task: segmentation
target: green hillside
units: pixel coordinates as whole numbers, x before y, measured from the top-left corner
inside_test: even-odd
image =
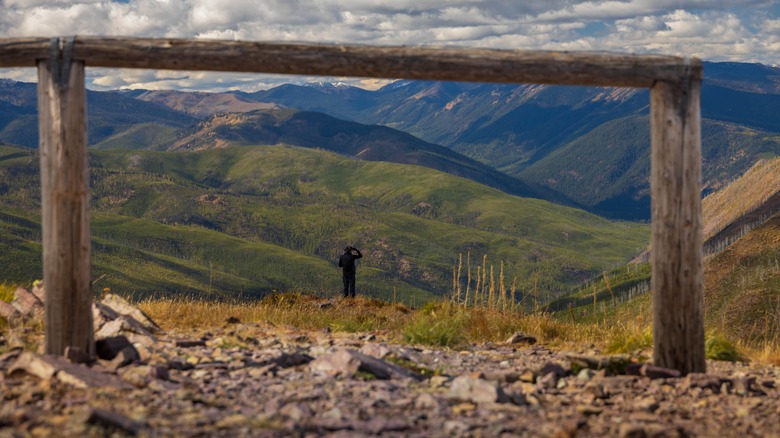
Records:
[[[96,275],[108,274],[99,285],[131,289],[140,294],[157,292],[198,293],[215,289],[218,280],[227,292],[258,294],[274,289],[338,290],[340,280],[334,262],[346,244],[357,246],[366,254],[359,269],[359,287],[387,297],[395,288],[398,294],[422,300],[434,294],[448,294],[453,267],[461,254],[471,253],[473,261],[487,254],[489,263],[507,262],[507,276],[517,276],[519,287],[530,287],[533,276],[549,294],[560,292],[606,268],[623,263],[647,244],[648,226],[610,222],[587,213],[538,200],[513,197],[465,179],[417,166],[361,161],[319,150],[279,146],[232,148],[195,153],[102,150],[91,153]],[[0,147],[0,209],[3,213],[3,266],[13,266],[7,279],[23,281],[38,277],[37,244],[38,189],[37,157],[33,151]]]
[[[169,125],[151,122],[134,125],[108,137],[91,146],[96,149],[135,149],[146,148],[150,145],[155,145],[170,142],[177,134],[179,129]]]
[[[650,143],[649,120],[647,116],[635,116],[608,122],[551,153],[541,160],[519,172],[523,179],[558,190],[577,202],[611,217],[644,218],[649,217],[650,211],[649,178],[650,172]],[[780,155],[780,137],[775,133],[756,130],[742,126],[704,119],[702,126],[702,144],[704,189],[708,192],[722,187],[742,174],[763,156]],[[505,169],[508,173],[519,173],[511,169]]]
[[[443,146],[429,143],[404,132],[378,125],[367,125],[339,119],[320,113],[284,109],[280,110],[257,110],[243,113],[218,114],[183,131],[173,140],[167,143],[144,143],[148,149],[176,151],[197,151],[234,146],[283,144],[309,148],[319,148],[369,161],[381,161],[419,165],[469,179],[501,190],[512,195],[542,199],[572,206],[576,205],[558,193],[546,187],[531,185],[505,174]]]

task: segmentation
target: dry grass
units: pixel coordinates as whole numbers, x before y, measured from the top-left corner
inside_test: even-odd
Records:
[[[709,195],[702,201],[703,223],[704,240],[714,235],[736,219],[758,207],[778,191],[780,184],[780,156],[770,160],[760,160],[741,177],[723,189]]]
[[[8,282],[0,283],[0,301],[11,302],[14,297],[14,293],[17,287],[16,285],[7,283]]]
[[[454,304],[448,300],[435,301],[415,310],[403,305],[362,297],[329,301],[312,295],[296,293],[285,293],[270,296],[260,301],[246,302],[223,302],[183,298],[149,299],[138,303],[139,307],[166,330],[209,329],[224,326],[228,319],[236,318],[240,321],[309,330],[329,328],[335,331],[350,332],[382,331],[391,339],[400,342],[456,348],[488,342],[501,343],[518,331],[533,335],[540,342],[551,347],[574,351],[598,348],[605,352],[649,356],[652,345],[651,323],[642,311],[636,312],[625,310],[600,323],[579,323],[557,319],[547,313],[524,314],[485,307],[470,307]],[[760,345],[733,343],[723,336],[708,333],[708,357],[726,359],[743,355],[756,362],[780,365],[780,343],[766,342]],[[41,339],[43,328],[41,322],[29,321],[22,327],[10,328],[6,326],[3,331],[6,335],[25,334],[25,348],[35,350]]]
[[[652,340],[651,323],[643,311],[624,310],[599,323],[579,323],[558,319],[547,313],[524,314],[487,307],[468,307],[445,300],[431,302],[417,310],[402,305],[361,297],[355,299],[330,301],[310,295],[297,293],[286,293],[271,296],[256,302],[221,302],[181,298],[145,300],[138,306],[166,330],[207,329],[224,325],[229,318],[236,318],[242,322],[268,323],[277,326],[311,330],[329,328],[335,331],[352,332],[382,331],[397,342],[458,348],[468,345],[490,342],[502,343],[518,330],[531,335],[550,347],[576,351],[597,348],[608,353],[651,356]],[[780,348],[774,344],[752,346],[732,342],[721,335],[709,333],[707,337],[708,358],[726,360],[740,359],[744,356],[756,362],[780,364]],[[321,303],[332,303],[322,308]]]
[[[140,302],[139,307],[165,329],[207,328],[221,326],[230,318],[236,318],[242,322],[270,323],[274,325],[291,326],[303,329],[319,329],[327,327],[339,331],[398,330],[412,313],[410,308],[402,304],[394,304],[374,299],[361,297],[330,301],[311,295],[297,293],[273,294],[261,300],[253,302],[196,300],[184,298],[150,299]],[[322,303],[330,303],[321,308]]]

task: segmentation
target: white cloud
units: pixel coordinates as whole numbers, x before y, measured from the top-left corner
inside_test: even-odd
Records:
[[[705,59],[756,62],[776,64],[780,58],[780,21],[776,0],[531,0],[511,2],[503,0],[280,0],[132,0],[125,2],[102,0],[1,0],[0,36],[111,35],[249,40],[391,45],[451,45],[498,48],[560,50],[608,50],[643,53],[654,52],[695,55]],[[153,74],[137,75],[118,70],[102,70],[89,76],[92,88],[115,87],[231,87],[255,87],[278,83],[282,77],[177,72],[174,78]],[[17,77],[35,75],[12,70]]]

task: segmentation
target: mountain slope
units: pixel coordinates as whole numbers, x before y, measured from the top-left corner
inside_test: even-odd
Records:
[[[420,165],[470,179],[518,196],[538,198],[569,205],[575,204],[552,190],[527,184],[441,146],[428,143],[408,134],[385,126],[367,125],[342,120],[320,113],[289,110],[273,110],[269,111],[255,111],[239,114],[220,114],[198,124],[193,128],[184,132],[173,142],[161,146],[167,149],[177,151],[194,151],[240,145],[285,144],[310,148],[320,148],[369,161],[382,161]]]
[[[99,92],[87,90],[87,113],[88,139],[90,146],[141,124],[153,123],[176,128],[183,128],[194,123],[196,119],[188,115],[154,103],[145,102],[113,92]],[[0,80],[0,131],[0,141],[30,148],[38,148],[37,92],[36,84],[18,82],[7,80]]]
[[[777,343],[780,339],[780,321],[777,316],[780,305],[780,214],[775,214],[772,218],[743,236],[722,252],[708,259],[705,264],[705,309],[706,321],[722,330],[732,337],[753,345],[764,343]]]
[[[170,144],[174,131],[194,123],[195,119],[163,105],[202,115],[227,111],[243,111],[268,105],[319,111],[369,125],[378,124],[403,130],[431,143],[441,144],[527,184],[509,193],[573,202],[610,217],[649,220],[646,154],[649,149],[648,127],[633,122],[648,114],[648,91],[622,88],[562,87],[527,84],[514,85],[410,81],[398,81],[375,91],[331,84],[287,85],[255,93],[194,93],[137,91],[117,93],[90,93],[90,143],[103,148],[159,148],[161,144]],[[780,121],[775,110],[780,104],[780,69],[756,64],[705,63],[702,93],[704,180],[706,191],[717,189],[737,177],[765,154],[780,155]],[[35,85],[1,81],[0,94],[0,141],[33,147],[38,143],[34,109]],[[323,133],[289,133],[281,142],[311,147],[317,141],[329,143],[332,150],[357,146],[337,145]],[[233,140],[214,133],[215,141],[230,145],[239,140],[251,145],[252,129],[243,124],[244,135],[235,127],[219,127]],[[485,167],[478,169],[469,164],[472,169],[491,178],[477,180],[499,187],[518,184]],[[439,161],[432,167],[441,169],[442,151],[435,158],[404,153],[409,162]],[[618,154],[611,155],[602,150],[609,141],[625,143]],[[360,140],[365,133],[342,132],[339,141]],[[593,175],[593,168],[586,167],[597,158],[608,173]],[[385,149],[377,147],[365,152],[367,156]],[[364,129],[341,124],[339,130]],[[330,121],[309,120],[315,127]],[[165,126],[156,133],[152,122]],[[579,162],[570,158],[577,155],[587,158]],[[137,101],[142,96],[157,103]],[[596,177],[576,180],[586,174]],[[472,172],[455,174],[474,177]],[[108,100],[119,99],[114,106]]]
[[[197,118],[205,118],[220,113],[246,112],[261,109],[276,109],[278,105],[247,100],[239,95],[232,93],[215,93],[168,91],[156,91],[134,92],[132,96],[141,101],[156,103]]]
[[[650,134],[648,116],[633,116],[627,118],[610,121],[556,150],[519,173],[523,179],[541,185],[545,185],[563,193],[598,213],[609,217],[635,219],[649,219],[650,211],[649,176],[650,172]],[[780,134],[757,130],[734,124],[704,119],[702,125],[702,144],[704,189],[706,193],[722,187],[749,169],[759,157],[766,155],[780,155]]]
[[[457,255],[471,253],[472,261],[487,254],[491,264],[505,260],[507,275],[517,275],[519,287],[531,287],[533,279],[549,293],[561,291],[608,266],[625,261],[646,245],[648,226],[610,222],[584,212],[538,200],[514,197],[461,178],[417,166],[359,161],[320,150],[285,147],[238,147],[196,153],[110,150],[91,153],[95,258],[103,263],[96,273],[109,273],[100,286],[129,288],[134,271],[144,280],[131,289],[144,294],[158,289],[173,293],[206,292],[218,272],[228,292],[266,293],[270,289],[310,289],[319,285],[329,294],[339,289],[335,258],[347,243],[361,248],[364,254],[357,285],[366,293],[387,298],[395,287],[401,295],[422,298],[447,293]],[[35,252],[39,247],[37,158],[34,152],[0,146],[0,193],[2,263],[13,267],[9,280],[21,281],[34,279],[41,266]],[[264,253],[273,255],[274,263],[263,261]]]
[[[761,160],[752,167],[741,177],[722,189],[706,197],[702,202],[703,218],[703,234],[705,240],[710,239],[742,217],[760,209],[768,203],[773,198],[780,195],[780,156],[775,158]],[[772,211],[770,216],[776,212]]]
[[[743,176],[721,190],[706,197],[703,202],[703,224],[706,252],[714,251],[704,259],[704,299],[706,324],[732,339],[755,348],[780,341],[780,320],[777,313],[780,308],[780,157],[758,163]],[[561,312],[561,317],[569,318],[572,313],[581,321],[605,318],[600,306],[606,303],[610,317],[632,315],[638,320],[650,318],[650,264],[642,263],[628,265],[596,278],[550,304],[550,310]],[[599,303],[593,312],[594,301]]]
[[[606,160],[603,166],[613,172],[622,170],[628,173],[610,175],[608,179],[624,186],[615,188],[599,185],[592,187],[576,186],[574,191],[563,194],[610,217],[650,219],[647,200],[648,183],[638,181],[637,170],[647,167],[642,163],[625,163],[627,155],[641,161],[649,147],[648,127],[634,126],[635,133],[621,132],[611,136],[623,138],[637,149],[620,155],[615,162],[600,149],[594,138],[617,126],[614,122],[648,114],[648,94],[646,90],[611,88],[448,83],[416,81],[398,81],[370,94],[362,94],[365,100],[347,104],[328,94],[293,86],[250,96],[290,107],[309,109],[315,105],[321,111],[328,112],[328,101],[338,108],[339,116],[366,123],[382,124],[409,132],[425,140],[444,145],[521,179],[534,173],[533,181],[544,184],[546,180],[559,181],[559,176],[540,175],[542,167],[549,166],[554,159],[551,155],[573,143],[591,144],[595,153]],[[780,69],[756,64],[722,63],[705,63],[702,93],[702,113],[705,125],[726,127],[714,133],[703,132],[703,148],[711,153],[705,157],[705,186],[715,190],[747,170],[764,153],[779,154],[780,121],[775,110],[780,104]],[[582,175],[593,171],[568,159],[572,175]],[[534,169],[525,170],[548,157],[547,162]],[[287,93],[296,95],[295,99],[285,100]],[[763,138],[750,138],[755,132]],[[303,93],[309,100],[300,98]],[[550,185],[560,191],[560,186]]]

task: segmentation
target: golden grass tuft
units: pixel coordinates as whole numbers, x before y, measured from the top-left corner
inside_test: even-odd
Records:
[[[11,302],[14,298],[14,294],[17,287],[16,285],[7,283],[8,282],[0,283],[0,301]]]
[[[177,298],[148,299],[138,303],[140,308],[165,329],[209,328],[224,325],[229,318],[235,318],[242,322],[269,323],[275,325],[296,327],[302,329],[319,329],[327,327],[340,331],[398,330],[411,313],[411,309],[403,304],[395,304],[371,298],[360,297],[330,301],[311,295],[294,292],[269,295],[260,301],[217,301],[176,297]],[[325,302],[330,304],[321,307]]]

